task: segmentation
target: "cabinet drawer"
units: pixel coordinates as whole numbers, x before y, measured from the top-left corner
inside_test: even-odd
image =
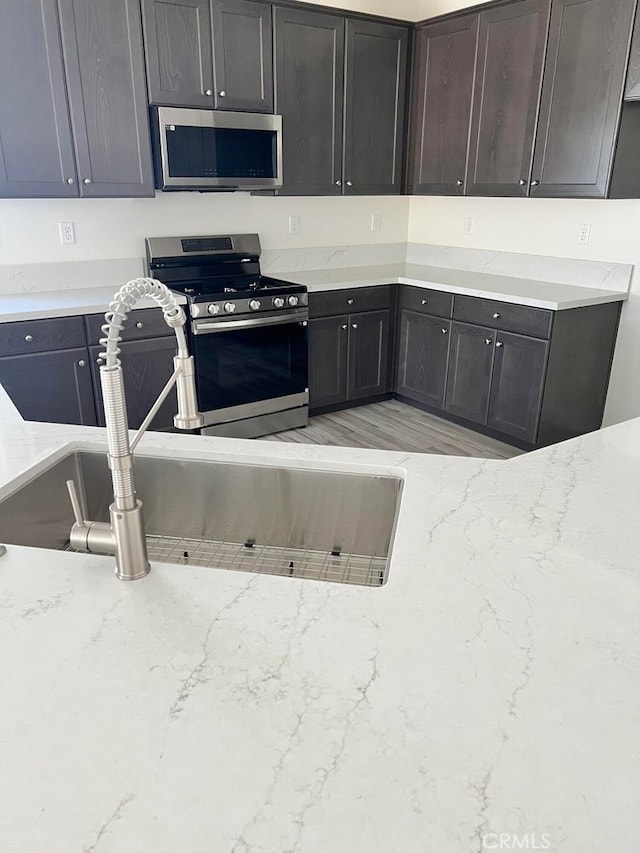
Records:
[[[389,307],[391,295],[389,285],[378,286],[335,290],[309,294],[309,314],[310,318],[330,316],[374,310],[381,310]]]
[[[174,334],[173,330],[167,326],[160,308],[134,309],[127,317],[121,336],[123,341],[138,340],[153,337],[160,337]],[[100,339],[103,335],[101,328],[105,321],[104,313],[86,316],[87,332],[90,345],[98,344]]]
[[[84,321],[81,316],[77,316],[0,324],[0,356],[15,355],[52,350],[59,350],[82,346],[86,344]]]
[[[408,286],[404,285],[401,289],[400,301],[401,307],[414,311],[435,316],[450,318],[452,316],[453,300],[453,294],[447,293],[431,289]]]
[[[550,338],[553,316],[552,311],[493,300],[455,295],[454,300],[454,306],[453,313],[454,319],[465,322],[542,338]]]

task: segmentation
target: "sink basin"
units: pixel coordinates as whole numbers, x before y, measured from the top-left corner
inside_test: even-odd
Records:
[[[135,459],[135,483],[143,505],[150,561],[214,567],[373,586],[386,582],[403,481],[394,476],[165,458],[139,455]],[[0,542],[57,550],[68,549],[73,517],[65,482],[74,478],[88,519],[106,522],[112,497],[110,475],[104,453],[77,451],[63,457],[0,502]]]

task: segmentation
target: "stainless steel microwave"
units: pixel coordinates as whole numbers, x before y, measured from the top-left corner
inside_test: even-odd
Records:
[[[275,189],[282,186],[282,118],[278,115],[259,114],[169,107],[152,107],[151,123],[157,188],[163,190],[256,190]]]

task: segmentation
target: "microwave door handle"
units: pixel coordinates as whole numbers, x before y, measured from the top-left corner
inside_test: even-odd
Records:
[[[227,331],[255,328],[278,325],[291,324],[298,322],[306,322],[308,318],[308,311],[304,310],[297,312],[291,312],[286,314],[273,317],[254,317],[246,319],[229,321],[194,321],[192,327],[192,332],[195,336],[206,334],[221,333]]]

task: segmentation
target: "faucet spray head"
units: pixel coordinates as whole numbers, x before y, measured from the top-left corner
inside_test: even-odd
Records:
[[[198,410],[195,383],[195,373],[193,357],[177,355],[174,359],[174,368],[179,371],[176,381],[176,385],[178,401],[178,412],[174,417],[174,424],[176,428],[183,430],[190,430],[202,428],[204,421],[203,416]]]

